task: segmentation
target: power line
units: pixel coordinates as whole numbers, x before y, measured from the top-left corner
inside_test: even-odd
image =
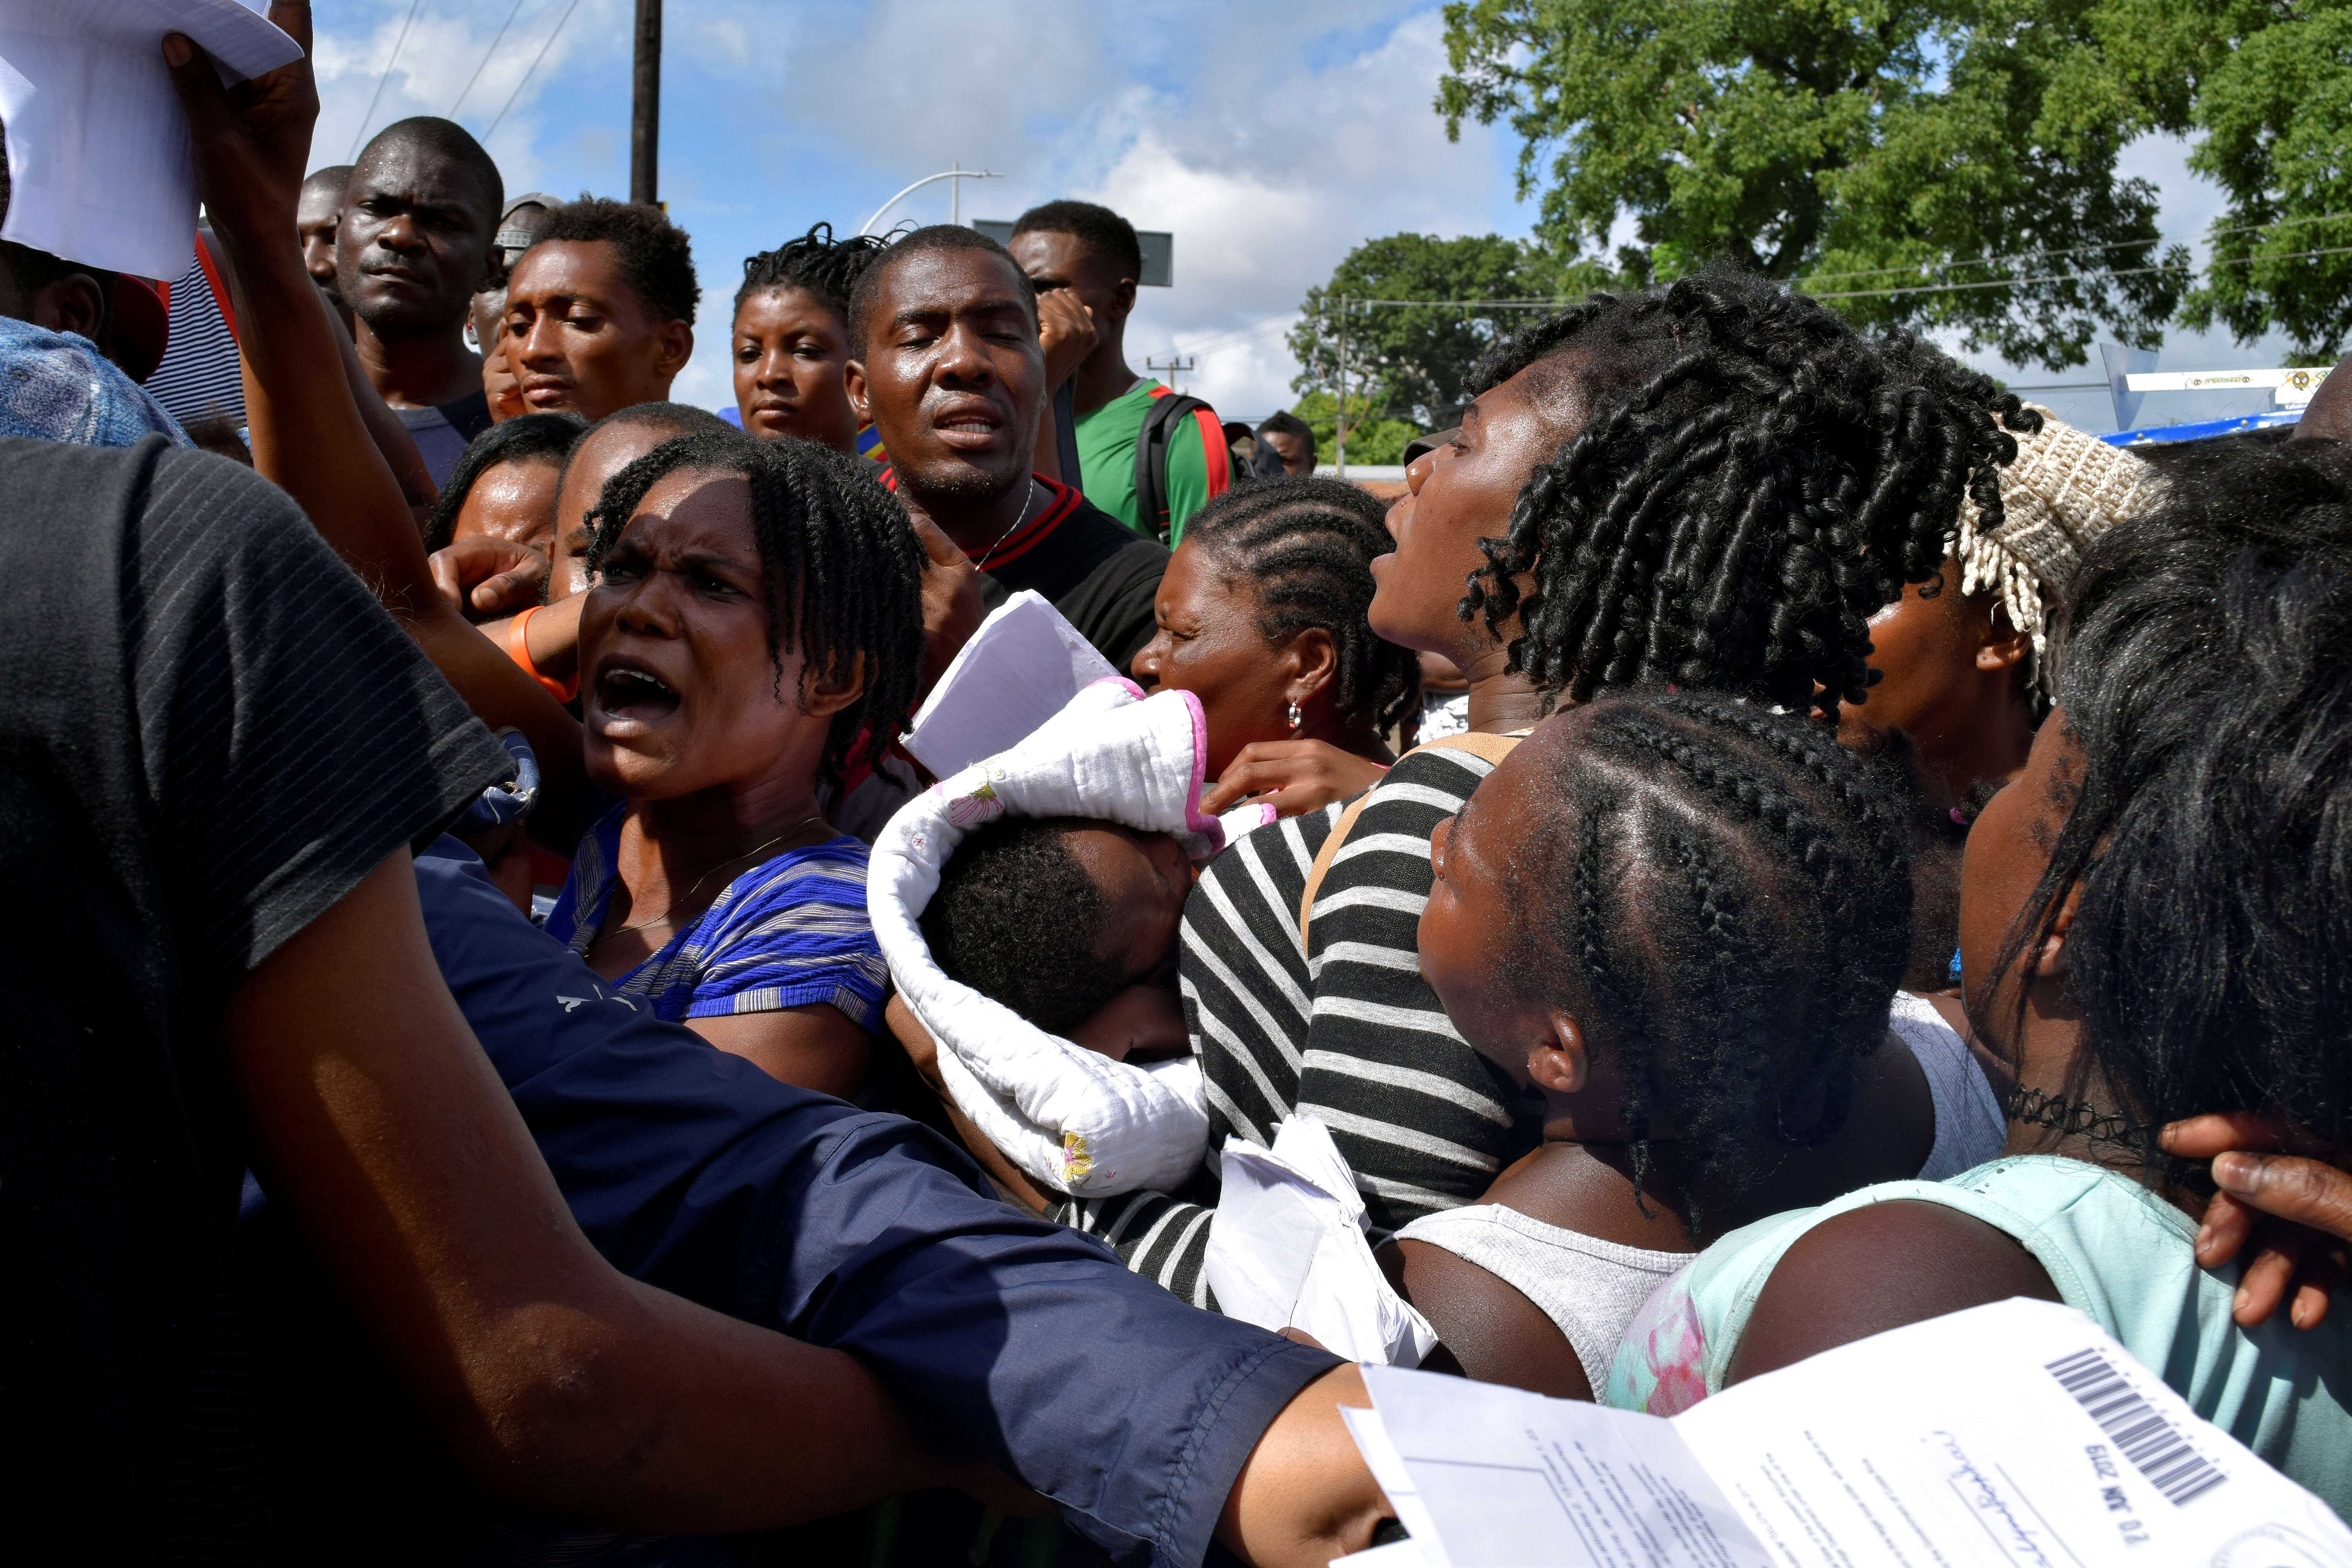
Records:
[[[518,101],[523,90],[577,7],[580,0],[571,0],[562,16],[549,36],[508,101],[483,134],[482,140],[486,142]]]
[[[367,126],[373,116],[415,20],[423,5],[423,0],[413,0],[412,8],[405,20],[365,113],[356,132],[346,159],[347,163],[354,161]]]
[[[454,121],[459,109],[487,67],[519,12],[523,0],[514,0],[514,4],[479,63],[449,110],[447,117]]]
[[[2165,272],[2196,270],[2195,264],[2182,263],[2136,268],[2054,275],[2034,278],[1990,280],[1975,283],[1934,285],[1808,295],[1821,300],[1932,292],[1959,291],[1992,288],[2011,288],[2059,282],[2084,282]],[[2212,267],[2308,258],[2352,253],[2352,245],[2269,256],[2216,258],[2206,264]]]

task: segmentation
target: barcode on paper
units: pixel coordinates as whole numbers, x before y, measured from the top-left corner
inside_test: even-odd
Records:
[[[2139,1473],[2178,1507],[2225,1482],[2227,1476],[2193,1448],[2188,1441],[2096,1349],[2086,1349],[2046,1364],[2046,1368],[2095,1420]]]

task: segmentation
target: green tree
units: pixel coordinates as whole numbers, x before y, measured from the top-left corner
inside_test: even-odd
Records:
[[[1384,416],[1412,419],[1425,427],[1453,424],[1464,374],[1498,333],[1507,333],[1528,316],[1526,310],[1361,305],[1368,300],[1552,300],[1562,287],[1561,269],[1537,246],[1488,235],[1452,239],[1406,233],[1364,241],[1342,260],[1327,284],[1309,290],[1286,342],[1302,368],[1291,384],[1297,392],[1331,394],[1339,377],[1340,297],[1351,301],[1346,321],[1347,374],[1352,422],[1360,386],[1369,391],[1368,408]],[[1350,458],[1356,458],[1356,437],[1350,434]]]
[[[2305,363],[2335,361],[2352,331],[2352,5],[2344,0],[2299,0],[2291,9],[2253,5],[2190,11],[2188,21],[2163,5],[2146,8],[2172,16],[2176,33],[2170,47],[2197,73],[2189,126],[2202,134],[2189,159],[2191,168],[2216,180],[2229,195],[2229,206],[2209,232],[2212,247],[2205,276],[2186,300],[2182,319],[2200,329],[2220,321],[2243,343],[2275,329],[2289,334]]]
[[[1454,135],[1465,120],[1507,122],[1520,140],[1519,193],[1542,192],[1540,233],[1556,256],[1608,264],[1623,285],[1674,278],[1721,257],[1771,277],[1796,279],[1860,323],[1954,330],[1969,346],[2059,369],[2082,363],[2095,334],[2152,348],[2183,296],[2186,252],[2159,253],[2155,187],[2116,176],[2116,153],[2132,136],[2184,110],[2175,79],[2140,80],[2101,52],[2112,12],[2095,0],[1457,0],[1444,8],[1449,64],[1435,105]],[[1621,217],[1631,217],[1633,241],[1604,256]],[[2201,13],[2208,0],[2171,0]]]
[[[1381,416],[1376,395],[1350,394],[1347,401],[1349,420],[1347,457],[1350,465],[1394,465],[1402,463],[1404,447],[1423,432],[1415,423]],[[1331,393],[1318,390],[1303,395],[1291,411],[1308,425],[1316,438],[1318,463],[1329,464],[1337,462],[1336,419],[1338,402]]]

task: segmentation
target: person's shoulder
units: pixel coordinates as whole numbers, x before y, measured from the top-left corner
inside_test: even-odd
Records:
[[[1097,429],[1123,426],[1139,427],[1155,397],[1154,389],[1161,384],[1150,378],[1139,378],[1131,387],[1076,420],[1075,425],[1081,429]]]
[[[1727,1383],[1736,1383],[1862,1338],[1957,1310],[2019,1296],[2055,1301],[2061,1299],[2046,1269],[2019,1240],[1990,1222],[1941,1202],[1899,1199],[1855,1205],[1806,1227],[1782,1252],[1764,1282],[1727,1370]]]
[[[95,532],[108,517],[146,537],[170,539],[179,562],[234,552],[258,536],[280,542],[317,540],[314,529],[288,495],[245,465],[151,435],[126,446],[100,446],[0,436],[0,482],[19,510],[52,519],[89,520],[73,530],[41,531],[52,537]]]
[[[1144,537],[1080,496],[1056,528],[1053,540],[1056,552],[1080,580],[1114,588],[1146,580],[1155,584],[1165,571],[1171,553],[1155,540]]]
[[[771,926],[781,921],[788,924],[836,924],[845,916],[854,916],[853,924],[870,929],[865,890],[870,856],[868,846],[850,836],[838,836],[821,844],[788,850],[740,875],[729,888],[717,912],[728,927]]]

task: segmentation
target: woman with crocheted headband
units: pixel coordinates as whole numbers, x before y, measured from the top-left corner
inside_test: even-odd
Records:
[[[2027,404],[2040,428],[2016,434],[2019,457],[1999,473],[2005,517],[1988,529],[1972,500],[1962,500],[1953,551],[1939,576],[1914,584],[1870,619],[1871,666],[1884,673],[1859,701],[1842,708],[1842,740],[1864,751],[1877,750],[1899,728],[1916,750],[1919,773],[1965,825],[1994,791],[2021,768],[2056,681],[2048,644],[2054,616],[2084,550],[2116,522],[2152,505],[2160,483],[2156,468],[2142,458],[2063,423],[2047,409]]]
[[[1871,667],[1881,674],[1861,700],[1842,706],[1840,739],[1856,751],[1888,757],[1911,774],[1917,800],[1911,850],[1916,900],[1913,913],[1913,958],[1903,983],[1907,989],[1934,993],[1954,985],[1961,857],[1971,822],[1995,792],[2023,768],[2057,679],[2049,642],[2055,615],[2084,550],[2116,522],[2151,507],[2161,483],[2155,467],[2137,455],[2096,439],[2029,404],[2022,425],[2039,417],[2038,428],[2017,431],[2018,458],[1999,473],[2004,516],[1989,527],[1973,500],[1962,500],[1952,550],[1939,575],[1911,585],[1870,620]]]

